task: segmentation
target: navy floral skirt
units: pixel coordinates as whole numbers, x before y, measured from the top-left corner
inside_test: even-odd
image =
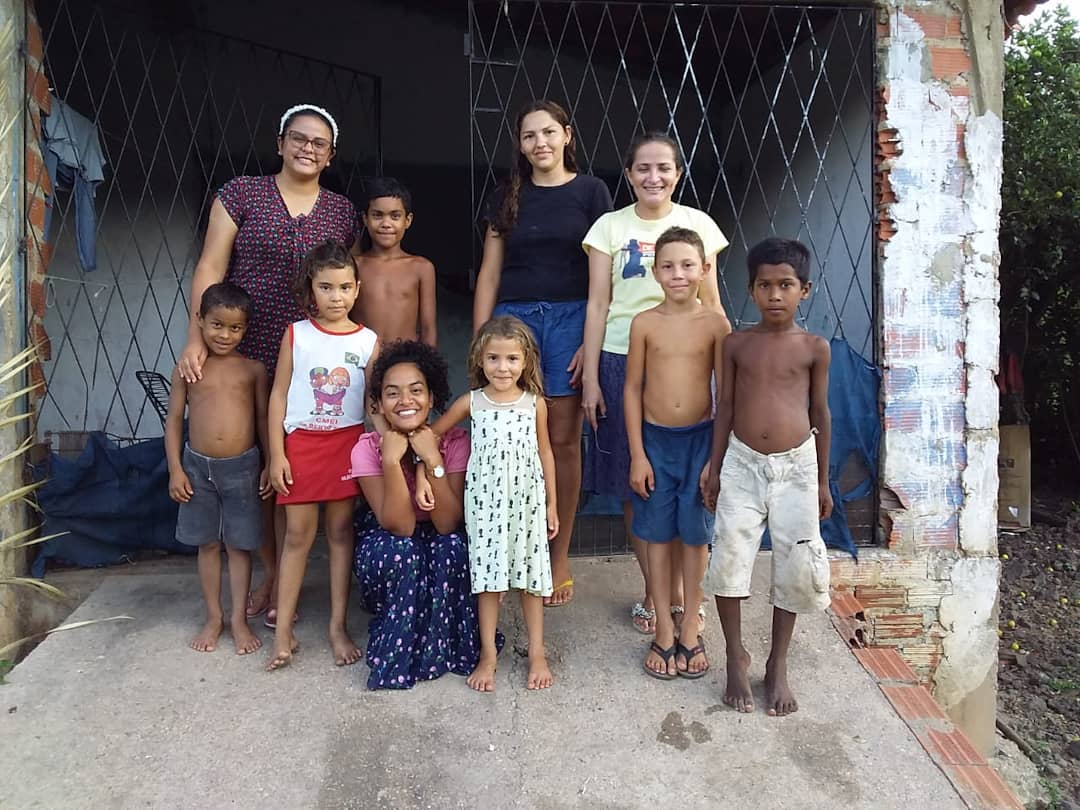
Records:
[[[417,522],[413,537],[395,536],[381,527],[370,510],[364,510],[355,517],[356,542],[354,565],[362,607],[372,614],[365,660],[370,669],[367,685],[369,689],[408,689],[418,681],[435,679],[448,672],[467,676],[476,666],[480,651],[476,599],[471,593],[466,536],[463,531],[440,535],[430,522]]]

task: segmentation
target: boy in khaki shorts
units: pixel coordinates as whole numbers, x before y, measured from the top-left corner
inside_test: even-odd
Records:
[[[766,524],[772,540],[772,645],[765,672],[768,715],[781,716],[797,711],[797,703],[787,680],[788,651],[797,614],[822,610],[829,602],[829,564],[818,523],[833,510],[828,481],[828,458],[831,428],[827,397],[830,350],[826,340],[808,333],[793,322],[800,302],[810,296],[809,251],[800,242],[772,237],[751,248],[747,257],[750,293],[761,314],[761,321],[750,329],[732,334],[724,341],[721,393],[715,418],[713,447],[704,494],[707,505],[716,507],[714,546],[704,581],[705,590],[714,594],[726,642],[727,678],[724,702],[743,713],[754,709],[749,677],[750,657],[741,640],[741,600],[749,596],[753,565]]]

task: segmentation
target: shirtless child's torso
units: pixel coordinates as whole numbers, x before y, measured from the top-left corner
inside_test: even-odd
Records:
[[[738,439],[753,449],[764,454],[782,452],[798,446],[808,438],[812,427],[810,413],[813,374],[828,369],[828,344],[823,338],[811,334],[793,324],[781,332],[759,326],[730,335],[726,351],[733,394],[731,429]]]
[[[223,356],[211,354],[206,358],[201,381],[186,386],[189,423],[189,445],[196,453],[215,458],[226,458],[240,455],[256,445],[258,428],[256,414],[258,402],[265,402],[268,394],[268,375],[262,362],[245,358],[234,352]]]
[[[661,304],[636,316],[634,326],[644,340],[644,382],[642,394],[643,417],[646,422],[669,427],[682,427],[694,425],[712,419],[712,392],[709,383],[722,342],[729,329],[726,318],[714,311],[699,306],[691,313],[673,310],[665,304]]]
[[[434,346],[436,341],[435,320],[435,277],[433,264],[425,258],[401,252],[400,255],[385,256],[368,253],[357,257],[361,291],[352,315],[354,320],[372,329],[379,337],[383,346],[398,339],[419,340]]]

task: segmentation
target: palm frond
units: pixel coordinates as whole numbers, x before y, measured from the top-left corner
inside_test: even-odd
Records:
[[[126,621],[134,620],[132,616],[121,615],[112,617],[74,622],[57,627],[47,631],[22,638],[12,642],[0,648],[0,657],[26,643],[36,639],[43,638],[56,633],[107,622]]]

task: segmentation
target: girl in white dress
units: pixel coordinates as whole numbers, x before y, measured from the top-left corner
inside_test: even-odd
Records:
[[[439,436],[470,416],[472,448],[466,475],[464,512],[469,548],[472,591],[477,594],[482,657],[467,682],[472,689],[485,692],[494,691],[496,664],[496,627],[502,594],[511,589],[521,590],[522,607],[528,632],[529,666],[527,689],[549,688],[553,679],[544,655],[542,599],[553,591],[548,541],[559,532],[553,459],[537,347],[531,331],[517,318],[502,315],[485,322],[471,343],[468,362],[470,392],[457,399],[432,428]],[[441,469],[426,470],[426,475],[439,477]],[[418,502],[424,497],[418,489]]]

